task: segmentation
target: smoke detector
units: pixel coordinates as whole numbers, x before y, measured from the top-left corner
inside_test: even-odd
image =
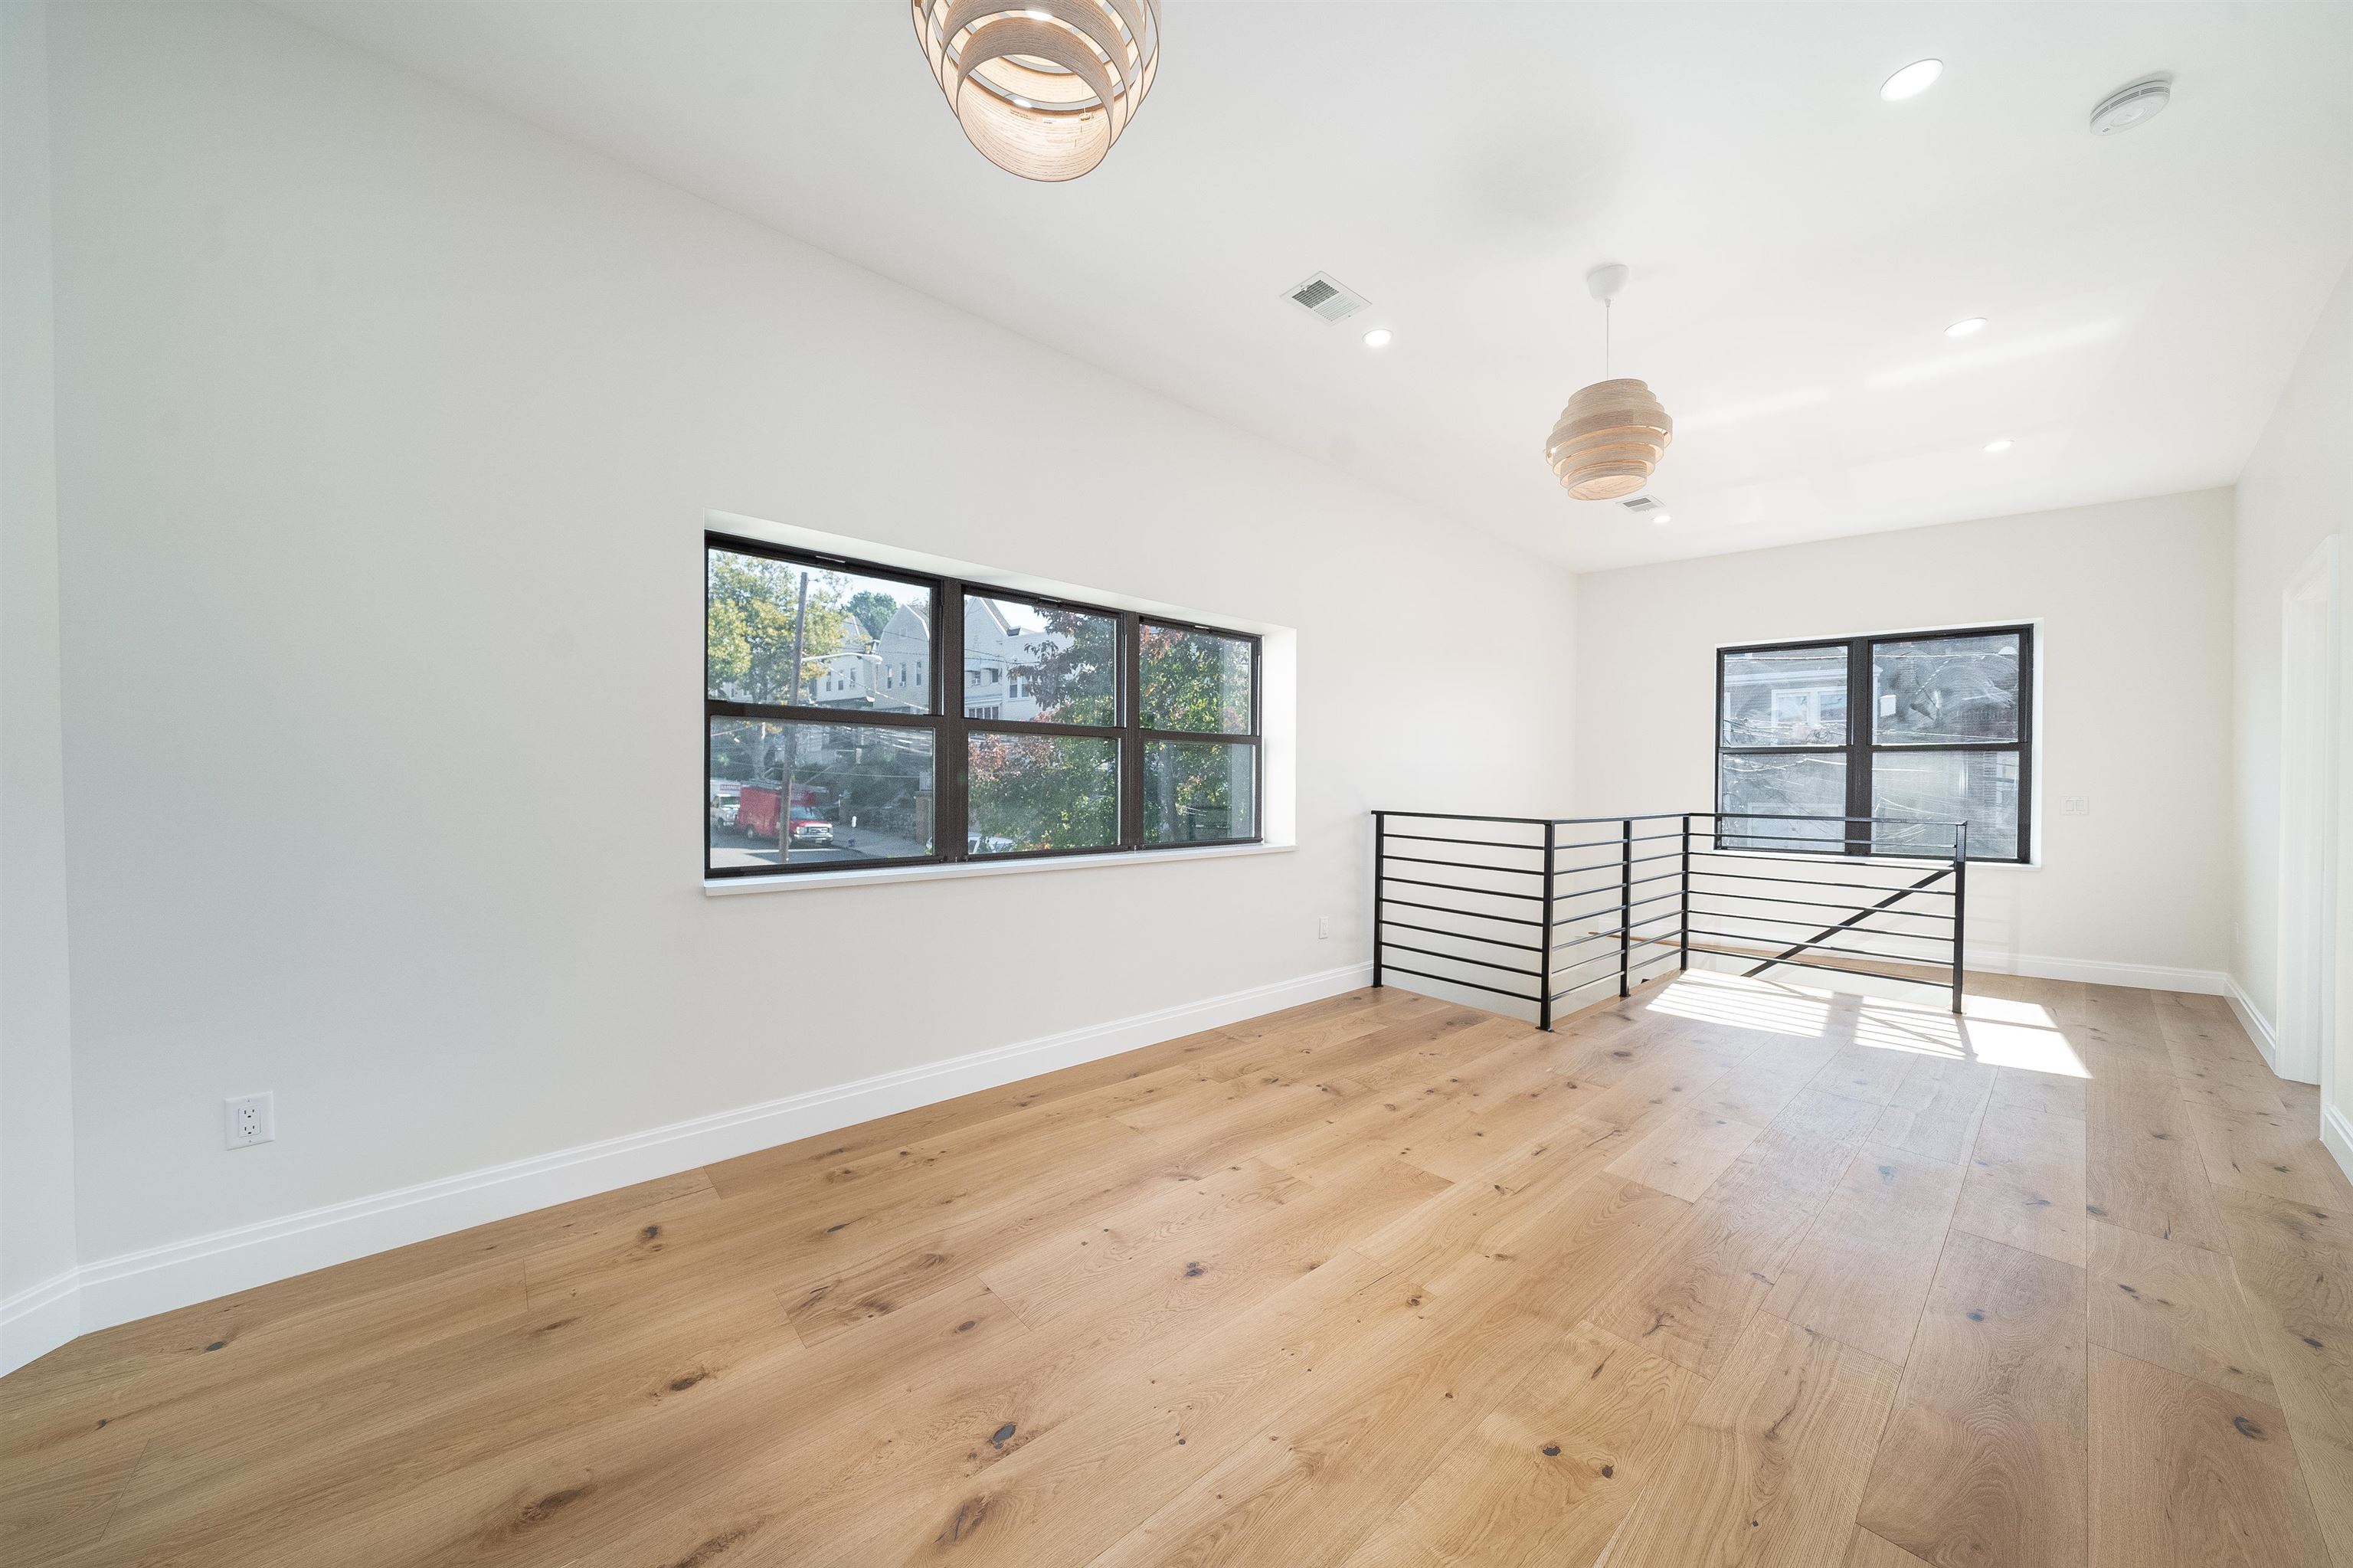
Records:
[[[2162,72],[2136,81],[2105,97],[2092,111],[2088,124],[2094,134],[2106,135],[2130,129],[2154,118],[2168,105],[2172,77]]]
[[[1337,323],[1364,310],[1368,302],[1363,296],[1354,293],[1327,274],[1319,271],[1284,292],[1287,298],[1328,323]]]

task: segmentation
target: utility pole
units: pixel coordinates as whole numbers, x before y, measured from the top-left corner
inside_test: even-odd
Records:
[[[796,747],[797,727],[787,724],[783,740],[783,753],[780,767],[778,820],[780,863],[788,863],[792,831],[790,794]],[[805,569],[799,576],[787,705],[797,706],[801,692],[804,638],[809,575]]]

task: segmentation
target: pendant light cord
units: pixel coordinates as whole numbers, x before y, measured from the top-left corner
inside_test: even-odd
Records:
[[[1605,380],[1610,378],[1611,366],[1611,313],[1614,302],[1606,298],[1603,302],[1605,313]]]

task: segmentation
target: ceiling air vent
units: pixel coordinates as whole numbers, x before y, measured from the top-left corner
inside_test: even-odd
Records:
[[[1363,310],[1368,302],[1361,296],[1355,294],[1328,275],[1319,272],[1285,291],[1288,299],[1328,323],[1337,323]]]
[[[1659,508],[1662,503],[1649,494],[1639,494],[1620,500],[1620,504],[1629,511],[1640,514],[1651,512]]]

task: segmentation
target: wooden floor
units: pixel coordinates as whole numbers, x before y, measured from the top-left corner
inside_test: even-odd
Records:
[[[1862,1568],[2353,1563],[2353,1193],[2316,1141],[2312,1091],[2274,1080],[2214,999],[1986,977],[1968,1013],[1698,974],[1578,1017],[1556,1034],[1396,990],[1359,992],[92,1335],[0,1382],[0,1561],[83,1565],[848,1564],[1769,1564]]]

